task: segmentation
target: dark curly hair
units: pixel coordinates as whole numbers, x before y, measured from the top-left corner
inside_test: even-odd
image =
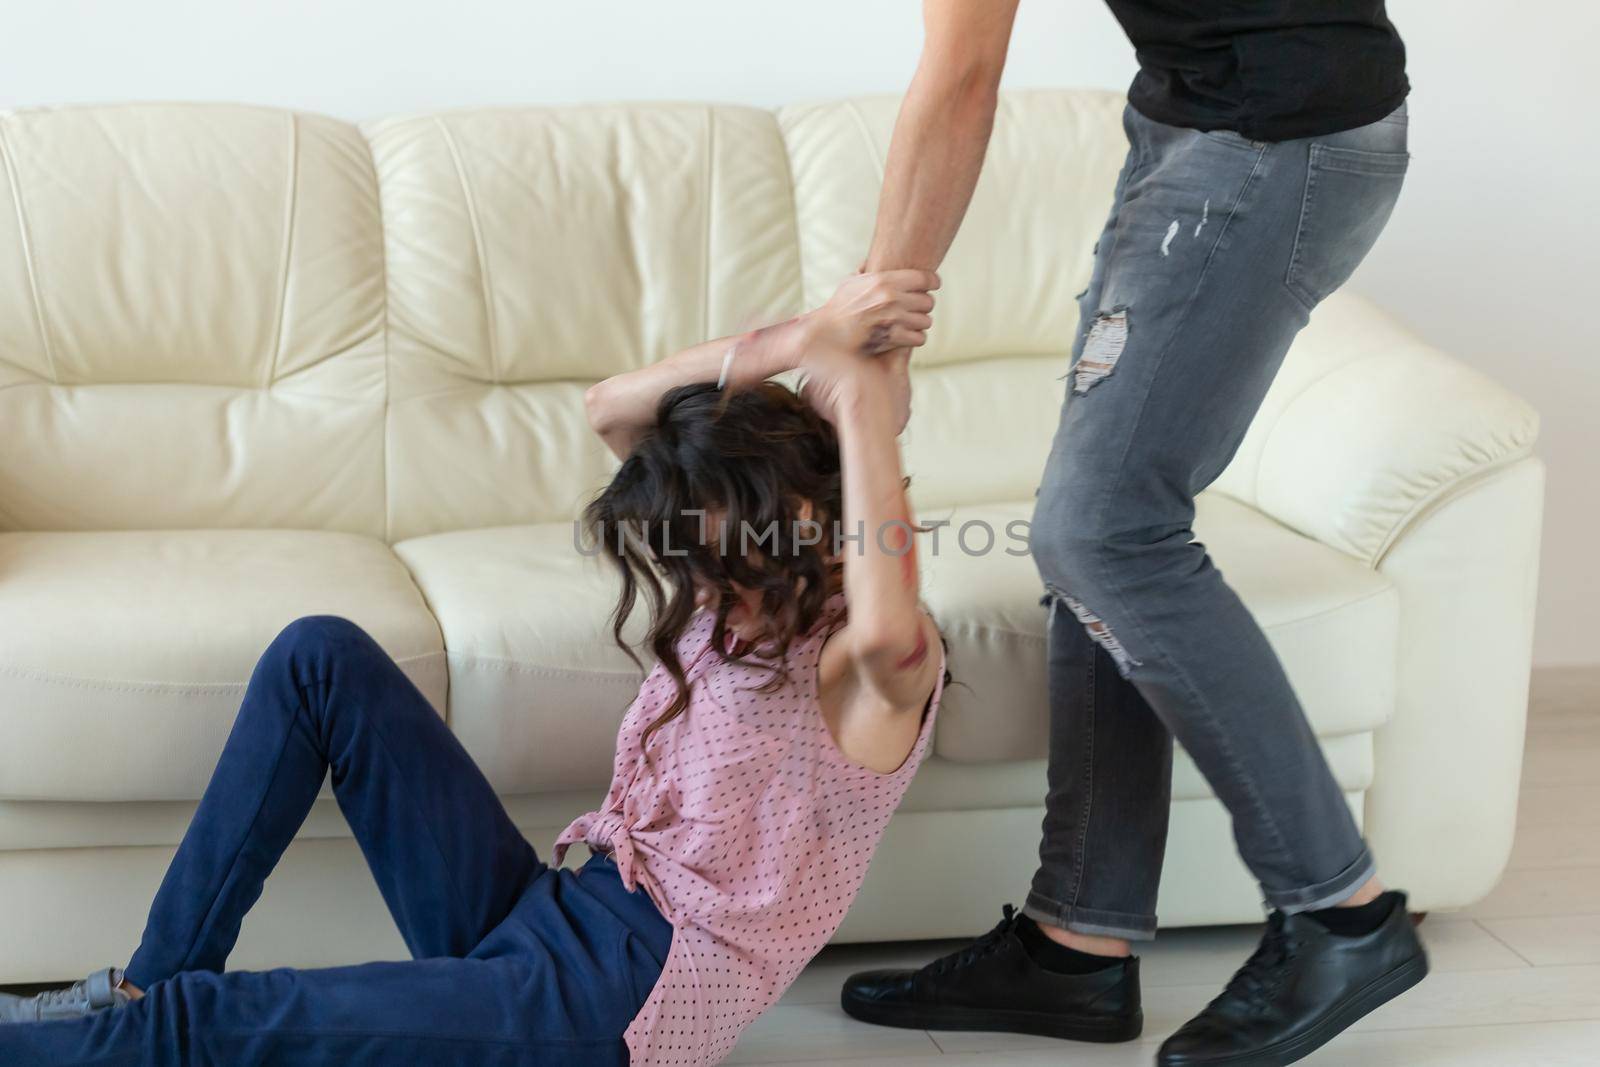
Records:
[[[707,587],[717,594],[712,642],[720,655],[724,650],[728,612],[738,601],[733,583],[761,594],[761,614],[767,625],[762,658],[771,657],[772,686],[784,681],[782,664],[791,642],[819,622],[827,597],[841,586],[842,570],[831,543],[843,510],[839,446],[834,428],[788,387],[770,382],[731,394],[706,383],[682,386],[663,394],[653,427],[640,439],[611,481],[584,510],[585,535],[621,571],[622,587],[611,617],[613,637],[641,670],[643,665],[621,635],[642,591],[648,603],[649,627],[645,643],[676,683],[677,693],[666,711],[651,724],[645,738],[683,712],[688,702],[688,685],[675,648],[696,610],[696,590]]]

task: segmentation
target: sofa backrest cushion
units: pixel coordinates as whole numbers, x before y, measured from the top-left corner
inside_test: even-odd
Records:
[[[614,461],[586,426],[582,400],[584,387],[613,373],[649,364],[695,342],[793,314],[799,307],[798,265],[788,167],[774,117],[767,111],[689,103],[475,110],[386,121],[369,128],[382,196],[388,252],[390,374],[389,533],[394,540],[451,529],[569,519],[614,467]]]
[[[370,152],[356,127],[317,116],[232,105],[132,105],[34,110],[0,116],[0,529],[89,529],[242,526],[307,527],[382,535],[384,375],[382,237]]]
[[[0,117],[3,186],[15,210],[0,210],[0,530],[294,525],[369,533],[392,541],[446,530],[570,519],[615,466],[586,426],[581,396],[589,383],[696,342],[814,307],[862,259],[869,241],[898,100],[881,96],[779,110],[669,103],[462,111],[383,120],[359,129],[327,118],[244,106],[156,105],[33,110]],[[905,447],[920,508],[1031,498],[1055,422],[1082,288],[1124,144],[1117,93],[1028,91],[1005,95],[970,215],[945,265],[935,334],[915,362],[917,406]]]

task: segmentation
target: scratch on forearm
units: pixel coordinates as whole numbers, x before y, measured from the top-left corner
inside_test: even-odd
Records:
[[[914,590],[917,586],[919,573],[914,536],[914,527],[907,514],[907,510],[902,505],[891,522],[890,551],[899,554],[903,587]]]
[[[902,671],[911,669],[917,666],[926,658],[928,651],[928,644],[925,632],[919,629],[917,644],[909,655],[896,664],[896,669]]]
[[[779,333],[786,330],[800,320],[800,316],[794,316],[786,320],[760,327],[750,331],[740,339],[740,343],[747,343],[753,346],[770,343]]]

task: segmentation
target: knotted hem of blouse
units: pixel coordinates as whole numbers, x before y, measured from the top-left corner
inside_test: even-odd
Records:
[[[615,864],[623,887],[630,892],[644,891],[662,915],[672,922],[671,913],[660,887],[640,858],[634,841],[625,829],[626,813],[613,811],[586,815],[573,822],[558,838],[553,850],[555,866],[561,866],[570,845],[581,842],[593,852],[609,856]]]

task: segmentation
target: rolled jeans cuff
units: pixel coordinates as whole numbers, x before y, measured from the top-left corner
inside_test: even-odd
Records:
[[[1132,941],[1149,941],[1155,938],[1157,927],[1157,916],[1105,911],[1061,904],[1035,892],[1030,892],[1025,901],[1022,913],[1035,921],[1053,925],[1087,936],[1117,938]]]
[[[1265,890],[1266,902],[1270,907],[1286,914],[1292,914],[1332,907],[1351,897],[1376,874],[1375,858],[1364,845],[1357,859],[1338,875],[1322,883],[1291,890]]]

